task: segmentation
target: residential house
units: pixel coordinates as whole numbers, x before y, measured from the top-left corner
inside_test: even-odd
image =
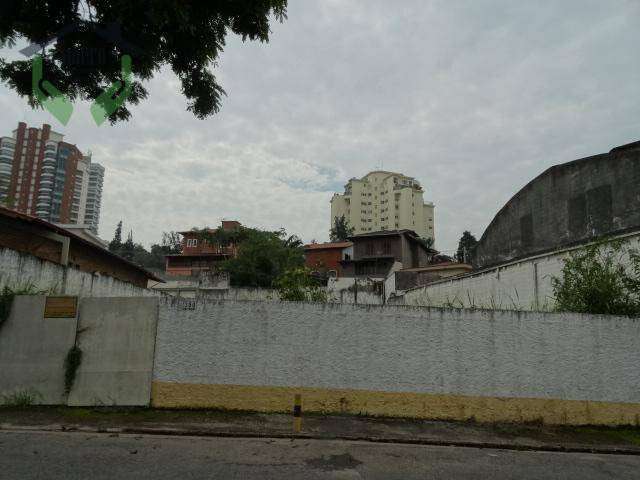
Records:
[[[338,278],[343,275],[341,261],[350,259],[353,255],[353,242],[338,242],[316,243],[308,244],[304,246],[305,263],[306,267],[310,269],[314,275],[325,277],[334,277]]]
[[[393,271],[405,268],[414,268],[428,266],[436,251],[426,246],[414,231],[405,229],[373,232],[354,236],[349,238],[353,243],[353,257],[340,262],[345,277],[363,277],[384,279]]]
[[[217,265],[226,260],[235,257],[237,253],[237,247],[232,243],[225,245],[221,245],[210,240],[209,236],[215,234],[215,229],[205,229],[199,230],[194,230],[179,232],[183,237],[181,254],[166,255],[166,275],[171,276],[193,277],[198,278],[202,272],[212,272],[216,270]],[[234,221],[222,221],[222,230],[228,232],[241,228],[240,222]]]

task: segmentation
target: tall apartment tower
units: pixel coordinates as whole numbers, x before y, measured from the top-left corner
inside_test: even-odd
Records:
[[[345,186],[344,194],[334,194],[331,200],[331,226],[333,226],[336,217],[344,216],[354,230],[354,234],[360,234],[375,231],[408,229],[412,230],[422,237],[435,239],[434,224],[434,204],[423,200],[423,190],[419,182],[414,178],[398,173],[383,171],[373,171],[360,179],[352,178]]]
[[[0,137],[0,203],[27,214],[35,216],[54,223],[84,225],[97,234],[104,168],[91,162],[91,155],[84,155],[75,145],[65,142],[62,134],[52,131],[50,126],[45,124],[40,128],[29,128],[21,121],[11,137]]]

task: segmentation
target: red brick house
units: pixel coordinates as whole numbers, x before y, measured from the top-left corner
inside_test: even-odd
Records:
[[[196,276],[203,271],[211,271],[215,270],[217,264],[227,259],[235,257],[237,253],[237,245],[231,244],[225,246],[210,242],[207,238],[207,234],[213,234],[216,229],[204,229],[179,232],[183,237],[181,254],[166,255],[166,274],[170,276]],[[240,222],[222,220],[222,229],[225,231],[232,231],[241,228]]]
[[[316,243],[304,245],[305,265],[315,273],[329,276],[342,277],[342,265],[339,263],[343,260],[351,258],[353,244],[350,242],[337,242],[333,243]]]

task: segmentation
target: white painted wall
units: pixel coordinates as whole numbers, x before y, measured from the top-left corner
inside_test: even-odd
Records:
[[[65,404],[64,387],[64,361],[69,350],[74,344],[77,326],[75,318],[43,318],[45,303],[45,296],[18,296],[14,298],[10,316],[0,327],[0,405],[4,396],[27,392],[35,396],[34,404]]]
[[[156,298],[129,297],[123,298],[80,298],[78,302],[78,316],[73,318],[44,318],[45,296],[16,296],[13,301],[11,315],[0,328],[0,405],[6,395],[29,392],[35,395],[35,404],[66,404],[76,406],[110,405],[131,406],[144,406],[150,403],[151,379],[155,344],[158,306]],[[64,392],[65,358],[75,343],[82,349],[82,360],[68,399]]]
[[[284,302],[200,302],[187,309],[174,299],[160,299],[154,377],[155,381],[206,384],[308,387],[481,396],[629,402],[640,402],[640,320],[615,317],[551,313],[421,308],[397,306],[365,306]]]
[[[68,399],[68,406],[84,406],[88,405],[103,406],[117,405],[126,406],[144,406],[150,404],[151,381],[157,323],[158,299],[154,298],[128,297],[124,298],[81,298],[79,307],[77,344],[83,352],[82,361],[77,373],[75,382]]]
[[[425,306],[447,306],[471,308],[530,310],[551,311],[555,304],[552,285],[553,276],[561,278],[565,259],[578,248],[572,248],[532,257],[494,268],[452,279],[445,279],[420,287],[406,291],[403,297],[395,300],[406,305]],[[632,248],[640,248],[640,233],[636,233],[619,238]],[[623,265],[627,261],[626,257],[621,257]]]
[[[0,288],[7,286],[12,288],[32,285],[36,290],[49,293],[82,296],[100,296],[104,297],[125,296],[157,296],[162,295],[160,292],[141,288],[129,283],[108,276],[82,271],[73,267],[65,267],[55,263],[40,259],[35,256],[0,247]]]
[[[384,303],[384,295],[378,295],[373,289],[374,282],[384,281],[383,279],[377,280],[364,278],[342,277],[338,278],[329,278],[327,286],[328,301],[334,303],[350,304],[373,305],[380,305]],[[355,284],[357,281],[357,295]]]
[[[260,288],[240,288],[233,287],[226,289],[216,289],[202,290],[198,291],[198,296],[204,299],[215,300],[255,301],[280,301],[280,299],[278,291],[274,289]]]

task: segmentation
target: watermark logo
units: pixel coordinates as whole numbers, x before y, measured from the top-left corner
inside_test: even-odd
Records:
[[[36,53],[40,51],[44,52],[45,47],[61,37],[77,29],[78,25],[71,25],[62,29],[54,36],[40,43],[33,44],[19,51],[25,56],[32,57],[32,92],[35,99],[59,121],[64,125],[68,123],[72,115],[74,107],[71,99],[45,78],[43,55]],[[121,56],[120,79],[114,82],[95,99],[90,108],[91,115],[98,126],[102,125],[108,117],[121,107],[132,91],[132,59],[128,53]],[[108,57],[104,49],[100,48],[91,48],[75,47],[62,52],[65,65],[72,65],[77,69],[84,69],[91,70],[105,64]],[[119,47],[121,51],[136,53],[141,50],[122,39],[119,26],[115,23],[103,29],[98,25],[92,23],[91,28],[98,36]]]

